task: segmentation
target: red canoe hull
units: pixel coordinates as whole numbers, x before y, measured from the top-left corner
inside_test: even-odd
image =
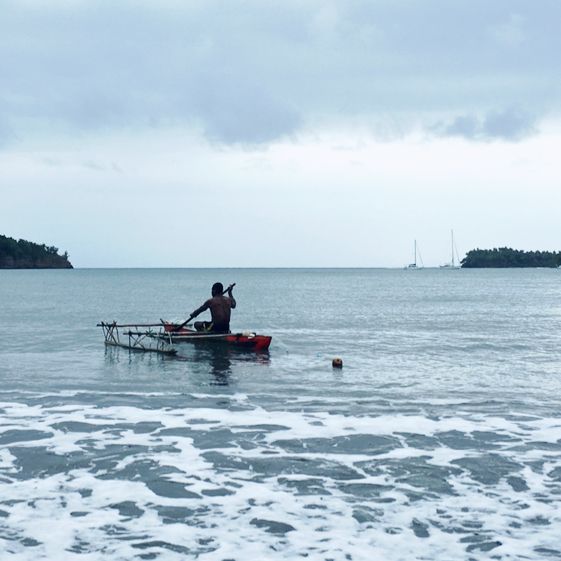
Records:
[[[178,325],[166,322],[163,324],[165,333],[163,337],[167,339],[169,337],[173,343],[184,342],[224,344],[255,351],[264,351],[268,349],[272,339],[272,336],[261,335],[253,333],[237,333],[219,334],[204,332],[199,332],[186,328],[182,328],[176,331],[173,331]]]

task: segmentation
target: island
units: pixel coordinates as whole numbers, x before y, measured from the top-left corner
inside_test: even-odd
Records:
[[[39,244],[24,240],[17,240],[0,234],[0,269],[72,269],[73,267],[68,258],[68,253],[59,254],[59,249],[53,246],[47,246],[44,244]]]
[[[517,250],[505,247],[490,249],[476,249],[469,251],[461,262],[461,268],[533,268],[537,267],[558,268],[561,264],[561,252],[537,251],[529,251]]]

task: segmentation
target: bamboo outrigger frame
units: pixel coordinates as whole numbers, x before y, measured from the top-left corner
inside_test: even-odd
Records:
[[[105,345],[125,348],[131,350],[145,352],[154,352],[162,354],[173,355],[177,354],[177,349],[173,348],[171,342],[171,337],[165,337],[163,333],[161,324],[118,324],[114,321],[110,323],[102,321],[96,325],[102,328],[105,341]],[[159,328],[156,332],[151,328]]]

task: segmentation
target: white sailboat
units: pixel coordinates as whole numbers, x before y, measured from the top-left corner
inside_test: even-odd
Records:
[[[413,263],[411,263],[404,267],[406,269],[411,269],[409,270],[423,268],[423,263],[422,258],[419,251],[417,247],[417,242],[418,241],[414,240],[414,259]],[[417,263],[417,256],[419,257],[420,265],[420,267]]]
[[[440,266],[440,268],[449,269],[460,269],[460,261],[458,256],[457,264],[455,258],[457,255],[457,251],[455,247],[454,238],[454,233],[451,229],[451,261]]]

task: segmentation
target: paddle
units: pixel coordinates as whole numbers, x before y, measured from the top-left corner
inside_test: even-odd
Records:
[[[188,324],[195,316],[191,315],[190,315],[188,319],[178,326],[175,327],[170,331],[174,332],[178,331]],[[237,283],[233,283],[227,287],[221,294],[223,295],[232,290],[236,284]]]

